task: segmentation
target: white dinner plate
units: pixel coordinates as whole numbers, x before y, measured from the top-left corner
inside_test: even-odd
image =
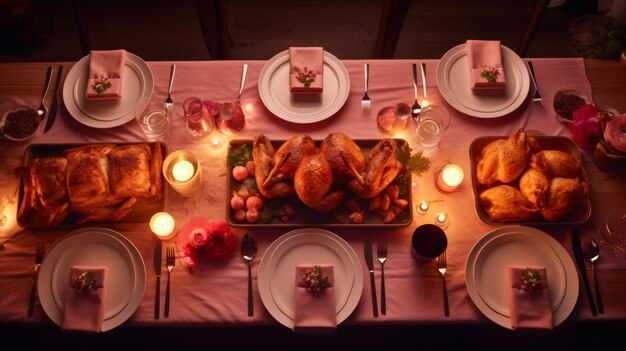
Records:
[[[103,326],[103,332],[118,326],[128,319],[135,311],[144,295],[146,280],[145,266],[142,257],[133,244],[122,235],[110,229],[93,227],[79,229],[68,234],[61,238],[50,248],[41,265],[38,280],[38,293],[43,309],[52,321],[59,325],[63,323],[63,308],[65,296],[68,288],[70,267],[74,265],[103,266],[108,267],[108,279]]]
[[[112,128],[126,123],[134,118],[134,108],[137,101],[142,98],[151,96],[154,88],[153,75],[148,65],[137,55],[127,52],[122,90],[122,98],[118,100],[87,100],[84,95],[89,72],[89,63],[90,55],[85,56],[74,65],[66,77],[63,88],[63,97],[65,105],[71,116],[79,122],[85,125],[96,128]]]
[[[496,323],[506,328],[512,329],[510,320],[508,287],[507,266],[545,266],[551,301],[553,306],[553,320],[555,326],[563,322],[570,314],[576,304],[578,296],[578,275],[574,264],[568,253],[561,244],[549,235],[535,228],[516,225],[512,225],[496,229],[482,237],[474,246],[470,252],[466,263],[465,274],[466,285],[470,296],[474,303],[484,315]]]
[[[337,235],[326,230],[314,228],[300,228],[287,233],[272,243],[262,258],[259,269],[258,278],[259,292],[265,307],[276,320],[285,326],[292,329],[294,325],[295,271],[296,264],[332,264],[335,278],[336,307],[338,324],[342,322],[354,311],[361,297],[363,286],[363,274],[358,257],[350,245]]]
[[[350,91],[350,78],[347,70],[341,61],[333,55],[324,51],[323,91],[319,100],[315,101],[308,99],[301,101],[295,101],[290,91],[289,86],[290,57],[288,49],[272,57],[264,66],[261,71],[258,84],[260,96],[264,104],[273,114],[282,119],[290,122],[304,124],[317,122],[333,116],[345,103]]]
[[[437,83],[439,91],[447,102],[457,110],[468,115],[481,118],[494,118],[503,116],[516,110],[527,98],[530,86],[530,77],[525,64],[517,54],[505,46],[501,44],[503,64],[506,78],[506,87],[502,90],[489,90],[473,91],[470,87],[469,69],[467,55],[466,44],[461,44],[451,49],[443,55],[437,67]]]

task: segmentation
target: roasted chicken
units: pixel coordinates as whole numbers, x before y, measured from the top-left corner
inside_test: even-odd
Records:
[[[162,145],[155,142],[151,147],[146,144],[138,144],[119,146],[111,144],[92,144],[69,149],[64,152],[63,156],[39,158],[34,159],[31,165],[23,170],[23,199],[18,212],[18,221],[31,227],[52,227],[58,225],[70,214],[75,217],[78,224],[99,221],[118,221],[129,213],[138,199],[151,200],[162,197],[163,185],[161,171],[163,160]]]
[[[577,205],[584,201],[587,195],[588,188],[586,183],[577,178],[565,178],[558,177],[550,179],[549,196],[545,208],[541,209],[539,213],[545,220],[553,222],[561,220],[571,214]]]
[[[545,174],[550,177],[557,177],[574,178],[579,176],[582,168],[581,161],[569,153],[558,150],[543,150],[534,154],[533,154],[530,160],[530,167],[531,167]]]
[[[489,186],[497,182],[506,183],[514,182],[522,173],[526,168],[532,152],[539,151],[540,147],[539,143],[533,138],[527,135],[525,131],[521,130],[506,139],[499,139],[490,143],[483,148],[481,152],[481,158],[477,165],[476,173],[477,181],[481,184]]]
[[[519,187],[520,191],[525,198],[538,209],[544,209],[547,205],[549,193],[550,178],[544,174],[532,168],[528,168],[521,176],[519,182]]]
[[[495,222],[509,222],[528,221],[534,218],[537,210],[533,205],[526,200],[519,190],[509,185],[498,185],[482,192],[479,197],[479,201],[490,219]]]

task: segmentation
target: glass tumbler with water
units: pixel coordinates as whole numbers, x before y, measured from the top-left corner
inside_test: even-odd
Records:
[[[159,98],[153,97],[147,97],[139,100],[135,106],[135,118],[149,141],[154,141],[161,140],[166,137],[170,130],[170,117],[165,102]]]
[[[183,103],[183,107],[185,116],[187,132],[193,137],[200,138],[207,136],[213,129],[213,121],[207,109],[199,98],[195,97],[189,97]]]
[[[450,115],[446,109],[437,105],[429,105],[422,110],[417,121],[417,125],[415,131],[414,141],[418,149],[432,149],[437,148],[444,133],[450,125]]]
[[[616,253],[626,251],[626,208],[618,208],[611,211],[607,216],[605,220],[601,225],[600,232],[606,244],[611,251]]]

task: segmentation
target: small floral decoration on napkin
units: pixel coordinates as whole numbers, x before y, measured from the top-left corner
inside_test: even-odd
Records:
[[[82,273],[76,278],[71,286],[72,288],[76,289],[79,294],[86,292],[90,292],[104,287],[94,277],[91,272],[86,271]]]
[[[497,78],[500,74],[499,69],[495,67],[491,66],[485,66],[482,72],[481,73],[481,77],[485,78],[488,82],[489,83],[495,83],[497,80]]]
[[[600,119],[603,115],[593,104],[588,103],[581,106],[573,112],[573,122],[568,123],[568,128],[572,137],[579,147],[589,152],[592,152],[596,145],[601,132]]]
[[[232,255],[236,250],[238,243],[238,237],[232,233],[231,229],[224,221],[210,222],[207,218],[200,216],[191,218],[190,222],[182,226],[179,235],[186,241],[183,247],[183,252],[188,264],[189,269],[192,271],[198,258],[203,257],[211,259],[217,259],[226,257]]]
[[[109,82],[107,77],[103,77],[93,83],[92,88],[93,89],[100,95],[104,94],[112,85],[111,82]]]
[[[333,285],[329,281],[329,277],[324,273],[319,265],[315,265],[315,266],[307,270],[303,276],[301,282],[297,285],[300,287],[304,287],[307,291],[312,292],[318,292]]]
[[[304,84],[302,85],[307,88],[311,86],[311,84],[315,81],[316,75],[313,71],[314,70],[308,70],[308,68],[304,66],[303,72],[298,73],[296,77],[298,81],[299,81]]]
[[[519,279],[521,284],[519,288],[527,291],[533,291],[542,287],[542,281],[541,276],[538,270],[528,267],[526,271],[522,275]]]

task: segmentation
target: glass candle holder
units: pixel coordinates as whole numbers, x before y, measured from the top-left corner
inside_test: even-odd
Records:
[[[207,109],[199,98],[195,97],[190,97],[183,102],[183,106],[186,124],[186,129],[189,135],[195,138],[202,138],[209,134],[213,128],[213,121]]]
[[[456,190],[462,182],[464,178],[464,174],[462,168],[457,165],[453,164],[448,164],[444,166],[436,179],[436,184],[438,188],[442,191],[447,192],[452,192]]]
[[[175,191],[184,196],[191,196],[195,194],[202,185],[202,174],[200,164],[195,154],[190,151],[184,150],[178,150],[167,156],[163,163],[162,171],[165,178],[168,183]]]
[[[394,106],[385,107],[378,112],[377,121],[379,128],[388,133],[393,134],[400,131],[404,130],[407,126],[409,118],[411,111],[411,107],[404,103],[399,103]]]
[[[168,213],[164,212],[158,212],[152,216],[149,225],[152,232],[161,240],[170,240],[176,235],[174,218]]]

